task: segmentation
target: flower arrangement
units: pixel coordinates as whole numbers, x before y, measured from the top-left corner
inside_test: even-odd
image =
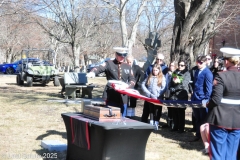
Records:
[[[175,83],[182,83],[183,79],[183,77],[179,75],[173,73],[172,76],[174,84]]]

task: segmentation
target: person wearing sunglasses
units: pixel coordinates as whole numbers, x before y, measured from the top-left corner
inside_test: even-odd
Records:
[[[169,69],[167,74],[166,75],[166,90],[164,94],[165,100],[169,100],[170,96],[170,88],[169,90],[170,86],[173,72],[175,71],[177,66],[175,61],[173,61],[169,63]],[[168,111],[167,116],[167,124],[162,126],[164,128],[168,127],[171,128],[172,128],[173,124],[172,111],[172,107],[167,107]]]
[[[223,159],[230,160],[235,160],[237,159],[236,155],[239,144],[240,138],[240,102],[239,98],[240,94],[240,71],[237,65],[238,65],[240,56],[240,50],[231,48],[221,48],[220,51],[223,52],[224,60],[224,64],[227,70],[222,72],[218,72],[215,77],[214,81],[214,85],[212,95],[208,101],[202,101],[203,105],[209,109],[209,113],[207,119],[207,123],[209,123],[210,131],[210,159],[215,160]]]
[[[209,69],[210,68],[213,66],[212,61],[212,59],[210,55],[206,55],[206,65]]]
[[[184,101],[188,101],[188,92],[189,90],[188,85],[191,79],[190,74],[187,67],[187,61],[185,60],[179,60],[178,64],[178,68],[173,72],[170,85],[170,95],[169,100],[175,101],[179,101],[183,100]],[[186,131],[184,131],[185,123],[185,112],[186,108],[172,108],[173,126],[171,129],[171,131],[177,131],[178,133],[182,133]]]
[[[129,87],[127,88],[132,88],[135,84],[135,80],[131,66],[124,62],[126,57],[128,53],[128,49],[123,47],[115,47],[112,49],[116,50],[115,55],[115,59],[113,60],[109,60],[97,67],[92,69],[86,76],[90,78],[94,78],[96,74],[97,75],[103,72],[105,72],[107,81],[108,80],[118,80],[123,82],[128,83]],[[128,96],[126,95],[121,94],[112,88],[110,83],[108,83],[105,88],[103,94],[103,99],[106,101],[106,105],[109,105],[121,108],[121,112],[123,117],[127,116],[126,115],[128,99]]]
[[[195,73],[194,77],[193,95],[192,93],[191,100],[194,101],[198,101],[209,100],[210,97],[212,92],[213,82],[213,75],[212,73],[207,66],[207,60],[206,56],[199,56],[197,59],[197,65],[198,69]],[[208,110],[205,108],[193,108],[193,113],[196,119],[196,134],[194,139],[192,140],[190,140],[190,142],[194,142],[199,140],[201,139],[200,130],[200,126],[205,123],[205,119],[207,115]]]
[[[163,74],[165,77],[168,71],[168,67],[165,65],[164,60],[164,55],[160,53],[159,53],[156,55],[155,62],[154,64],[149,66],[145,72],[144,79],[146,79],[152,72],[153,66],[156,64],[160,66]],[[144,103],[143,110],[141,118],[142,123],[143,122],[148,123],[149,112],[149,108],[147,103],[145,101]],[[161,118],[162,110],[162,106],[159,106],[159,109],[156,111],[160,112],[158,113],[160,116]],[[158,97],[162,99],[163,97],[163,95],[160,96],[162,97]],[[160,121],[160,118],[159,119]]]

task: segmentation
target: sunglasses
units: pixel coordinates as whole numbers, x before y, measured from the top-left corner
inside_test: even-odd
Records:
[[[200,61],[198,61],[196,62],[201,65],[205,62]]]
[[[122,53],[116,52],[117,55],[122,57],[126,57],[127,55],[127,53]]]
[[[162,59],[155,58],[157,59],[155,60],[159,60],[162,61]]]
[[[207,58],[207,60],[211,60],[211,58]]]
[[[180,67],[184,67],[186,65],[179,64]]]

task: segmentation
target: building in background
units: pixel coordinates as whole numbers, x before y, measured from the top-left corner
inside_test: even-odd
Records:
[[[210,40],[209,47],[209,52],[212,56],[213,58],[217,56],[222,56],[222,53],[220,52],[220,48],[225,47],[229,47],[236,48],[240,49],[240,11],[239,9],[240,5],[240,1],[236,0],[230,0],[226,2],[225,6],[216,23],[216,27],[220,26],[216,35]]]

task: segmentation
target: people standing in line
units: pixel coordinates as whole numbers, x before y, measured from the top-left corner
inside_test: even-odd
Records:
[[[170,94],[170,90],[169,90],[172,77],[172,73],[175,71],[176,67],[175,61],[171,62],[169,65],[169,69],[167,74],[166,75],[166,90],[164,94],[165,99],[168,100],[169,100]],[[167,125],[166,127],[168,127],[172,128],[173,122],[172,111],[172,107],[167,107],[168,111],[167,116]],[[162,127],[165,127],[164,124]]]
[[[218,72],[215,77],[213,91],[210,100],[203,101],[203,106],[205,106],[209,109],[209,113],[206,121],[210,124],[210,160],[236,160],[237,156],[237,151],[239,143],[240,137],[240,102],[239,98],[240,94],[240,71],[237,66],[239,62],[240,50],[236,49],[228,48],[221,48],[220,51],[223,52],[224,60],[224,64],[227,70],[222,72]]]
[[[133,64],[134,58],[132,55],[128,55],[126,58],[126,62],[132,67],[133,74],[135,79],[135,84],[134,89],[139,90],[141,89],[141,84],[144,78],[144,74],[140,67],[136,64]],[[129,104],[127,109],[129,112],[127,114],[128,118],[129,117],[135,116],[135,109],[137,102],[137,98],[131,97],[129,97],[129,101],[128,105]]]
[[[153,99],[157,99],[163,95],[166,85],[166,81],[165,77],[162,72],[161,68],[158,64],[154,64],[152,71],[147,78],[146,77],[142,83],[142,87],[144,94],[148,97]],[[149,102],[144,101],[148,104],[150,116],[150,124],[155,126],[155,130],[158,130],[159,120],[161,116],[160,112],[158,112],[159,106],[157,106]]]
[[[169,99],[175,101],[179,101],[183,100],[184,101],[188,101],[189,85],[190,80],[191,80],[190,74],[186,65],[187,65],[187,62],[184,60],[179,60],[178,64],[178,68],[173,72],[170,87],[170,95]],[[174,124],[171,130],[172,131],[177,131],[178,133],[182,133],[184,132],[185,124],[185,112],[186,108],[172,108],[173,124]]]
[[[168,71],[168,67],[165,65],[164,60],[164,55],[160,53],[159,52],[156,56],[155,63],[153,64],[156,64],[160,66],[162,70],[163,75],[166,75]],[[143,110],[141,118],[142,123],[143,122],[148,123],[149,112],[149,108],[147,103],[145,101],[144,103]],[[148,76],[152,71],[153,65],[150,65],[145,72],[145,74],[144,78],[147,78]],[[159,106],[159,107],[158,111],[161,116],[162,113],[162,106]],[[163,98],[162,96],[161,99]]]
[[[191,99],[192,101],[196,101],[209,100],[210,97],[212,92],[213,82],[213,76],[211,72],[206,65],[206,60],[207,62],[206,56],[200,56],[197,58],[197,62],[198,70],[195,72],[194,79],[193,85],[194,83],[193,93]],[[196,119],[196,136],[191,142],[197,141],[201,139],[200,130],[200,126],[205,123],[205,119],[207,115],[207,111],[209,111],[205,108],[193,108],[194,115]]]
[[[117,80],[122,81],[126,83],[128,83],[130,89],[131,88],[136,85],[135,84],[135,80],[131,66],[124,62],[125,58],[126,57],[128,53],[128,49],[120,47],[115,47],[116,52],[115,55],[115,59],[113,60],[109,60],[97,67],[92,69],[87,75],[87,77],[91,77],[94,78],[96,74],[97,75],[103,72],[105,72],[107,80]],[[127,116],[126,115],[127,106],[128,100],[128,96],[124,94],[121,94],[113,89],[111,85],[111,84],[108,83],[105,88],[104,91],[103,95],[103,99],[106,100],[106,104],[109,105],[121,108],[121,112],[123,117]]]

